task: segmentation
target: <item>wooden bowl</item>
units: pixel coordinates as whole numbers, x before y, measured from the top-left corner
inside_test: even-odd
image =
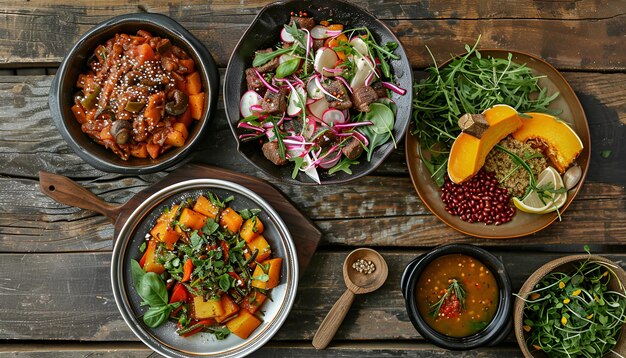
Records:
[[[526,299],[528,295],[539,282],[548,274],[552,272],[567,272],[571,270],[575,263],[587,260],[610,265],[612,267],[614,274],[609,286],[613,290],[619,290],[619,282],[626,285],[626,271],[614,262],[602,256],[594,255],[581,254],[558,258],[545,264],[538,269],[529,277],[521,288],[514,304],[514,330],[517,341],[525,357],[530,358],[532,357],[537,358],[547,357],[546,354],[537,351],[531,352],[527,346],[526,341],[527,335],[522,327],[523,325],[525,303],[520,297]],[[622,353],[626,352],[626,323],[622,328],[621,333],[613,350]],[[609,354],[604,357],[612,357],[615,355]]]

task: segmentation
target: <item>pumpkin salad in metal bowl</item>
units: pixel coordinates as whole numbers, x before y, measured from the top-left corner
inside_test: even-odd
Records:
[[[555,212],[559,220],[562,209],[568,200],[568,192],[573,189],[574,194],[588,164],[588,129],[583,113],[577,124],[572,118],[578,100],[568,93],[565,101],[560,98],[562,93],[552,83],[562,81],[562,87],[570,88],[553,68],[544,62],[524,54],[495,50],[477,51],[478,42],[472,47],[466,45],[467,53],[452,59],[440,67],[433,66],[427,69],[429,77],[415,84],[415,91],[412,136],[407,142],[407,161],[413,166],[411,155],[418,155],[421,167],[429,178],[416,179],[415,169],[410,171],[419,194],[433,212],[448,224],[464,232],[477,236],[496,237],[494,229],[482,229],[476,233],[470,224],[483,223],[483,226],[505,226],[519,216],[530,214],[531,217]],[[504,235],[513,238],[536,231],[542,227],[529,232],[518,231]],[[424,200],[425,194],[418,186],[431,186],[429,200]],[[536,70],[540,67],[554,71],[549,78]],[[580,127],[584,129],[585,145],[577,132]]]
[[[282,258],[272,256],[272,248],[264,236],[264,226],[255,209],[245,209],[238,212],[227,205],[234,197],[222,200],[210,192],[199,196],[194,200],[190,198],[170,207],[165,207],[147,236],[147,241],[141,247],[144,253],[140,261],[131,261],[134,285],[138,294],[149,308],[143,315],[143,320],[146,325],[153,328],[158,327],[169,319],[175,321],[178,335],[186,337],[202,332],[213,333],[218,341],[225,338],[231,333],[245,340],[262,322],[259,310],[272,291],[280,282]]]

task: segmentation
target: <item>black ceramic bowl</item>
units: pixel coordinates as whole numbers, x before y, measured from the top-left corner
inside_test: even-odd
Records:
[[[165,15],[145,13],[118,16],[99,24],[85,33],[70,51],[61,64],[52,84],[49,96],[49,105],[54,122],[63,137],[74,151],[84,160],[96,168],[103,171],[126,174],[140,174],[158,171],[171,166],[185,157],[200,139],[203,132],[209,125],[216,103],[219,79],[217,68],[209,52],[196,38],[178,23]],[[183,147],[171,148],[156,159],[148,158],[144,159],[132,157],[125,162],[111,151],[93,141],[89,136],[81,131],[81,127],[71,110],[73,103],[73,95],[76,90],[75,84],[79,75],[87,70],[87,60],[99,44],[103,44],[117,33],[135,34],[141,28],[155,35],[169,38],[173,43],[186,51],[193,59],[200,74],[206,95],[204,116],[190,127],[188,139]]]
[[[277,166],[265,158],[261,150],[261,145],[256,142],[241,143],[237,137],[241,134],[236,127],[240,119],[239,101],[246,88],[244,69],[251,67],[254,51],[275,46],[279,39],[280,30],[290,19],[290,12],[305,11],[319,21],[332,18],[334,22],[345,24],[345,28],[368,27],[379,43],[395,42],[401,45],[394,51],[401,59],[391,61],[390,64],[399,86],[407,90],[406,94],[401,96],[394,93],[392,99],[399,105],[393,132],[396,142],[400,141],[405,133],[411,117],[412,91],[413,76],[408,58],[400,42],[387,26],[370,13],[352,4],[339,0],[318,1],[310,0],[294,0],[292,1],[272,3],[261,10],[240,40],[232,53],[225,76],[224,87],[224,100],[227,117],[239,151],[250,163],[270,176],[287,182],[307,184],[317,184],[300,171],[295,181],[292,177],[293,165]],[[391,140],[375,150],[370,163],[362,156],[359,160],[360,164],[351,167],[353,174],[348,174],[342,171],[329,176],[325,171],[320,171],[320,180],[322,184],[336,184],[358,178],[372,172],[395,148]]]
[[[511,317],[512,307],[512,292],[510,280],[504,266],[500,260],[485,250],[475,246],[462,244],[443,245],[418,257],[409,263],[404,270],[401,280],[401,290],[405,300],[407,312],[412,323],[421,335],[432,343],[444,348],[454,350],[468,350],[483,346],[495,345],[503,340],[511,330],[513,321]],[[493,272],[499,288],[499,300],[497,310],[494,317],[486,328],[476,334],[466,337],[449,337],[434,330],[423,320],[417,308],[416,295],[416,285],[421,273],[434,259],[449,254],[462,254],[470,256],[480,261]]]

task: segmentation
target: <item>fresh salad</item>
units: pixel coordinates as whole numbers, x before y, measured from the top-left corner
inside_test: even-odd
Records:
[[[210,192],[163,209],[162,213],[146,237],[147,241],[142,246],[143,256],[139,262],[132,260],[132,272],[134,284],[138,294],[149,308],[143,316],[144,323],[150,327],[158,327],[169,319],[177,322],[176,331],[180,336],[188,337],[200,332],[213,333],[217,339],[224,339],[231,333],[245,340],[262,322],[259,309],[280,281],[282,258],[272,256],[272,250],[264,235],[264,225],[258,216],[260,209],[246,209],[238,212],[227,205],[234,197],[222,200]]]
[[[396,145],[392,132],[397,110],[395,102],[390,98],[390,91],[403,95],[407,92],[395,84],[389,61],[401,58],[393,52],[399,45],[394,42],[379,44],[367,27],[345,29],[344,25],[327,20],[318,21],[304,12],[292,13],[290,22],[283,27],[275,47],[256,51],[252,64],[245,72],[248,91],[243,94],[240,101],[241,119],[237,126],[243,131],[239,138],[243,141],[260,141],[265,157],[276,165],[294,164],[293,179],[301,170],[319,184],[319,170],[327,170],[329,175],[341,170],[352,175],[350,167],[359,163],[364,152],[368,162],[376,148],[391,140]]]

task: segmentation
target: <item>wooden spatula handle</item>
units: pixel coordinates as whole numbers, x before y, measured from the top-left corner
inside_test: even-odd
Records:
[[[344,319],[355,298],[355,294],[351,290],[346,290],[342,296],[337,300],[322,322],[315,335],[312,342],[313,346],[317,349],[325,349],[333,338]]]
[[[118,216],[122,205],[111,204],[102,200],[88,190],[72,180],[64,176],[51,173],[44,171],[39,171],[40,184],[40,188],[43,193],[61,203],[97,212],[107,217],[110,221],[114,223]]]

